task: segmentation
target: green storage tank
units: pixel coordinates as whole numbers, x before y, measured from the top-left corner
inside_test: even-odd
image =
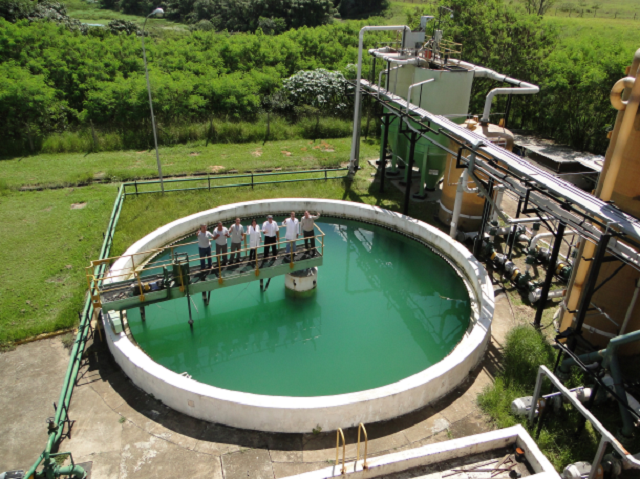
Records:
[[[429,83],[413,88],[411,94],[411,102],[434,114],[446,116],[452,121],[459,124],[464,123],[468,111],[473,75],[473,71],[461,69],[451,70],[437,70],[410,65],[404,65],[392,70],[387,81],[387,89],[407,100],[409,85],[432,79]],[[413,163],[420,171],[420,189],[414,198],[425,198],[425,190],[432,191],[436,189],[444,174],[447,155],[445,151],[435,146],[422,136],[415,145]],[[400,121],[396,116],[389,127],[388,145],[392,153],[391,167],[387,174],[391,177],[403,176],[407,180],[408,170],[405,166],[409,164],[410,143],[406,136],[399,131]],[[434,134],[427,135],[442,144],[442,138]],[[382,160],[384,153],[381,146],[380,156]],[[381,131],[384,136],[384,123]]]

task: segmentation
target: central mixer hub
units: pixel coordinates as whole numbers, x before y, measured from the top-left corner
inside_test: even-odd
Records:
[[[285,292],[289,295],[297,297],[307,297],[312,295],[316,292],[317,285],[318,267],[312,267],[290,273],[285,275]]]

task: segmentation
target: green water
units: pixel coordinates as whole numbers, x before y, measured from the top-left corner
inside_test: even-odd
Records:
[[[213,291],[209,307],[205,307],[199,294],[193,297],[194,330],[189,329],[186,298],[147,306],[146,322],[141,322],[138,308],[128,311],[129,328],[138,344],[158,363],[177,373],[188,372],[195,380],[226,389],[267,395],[304,396],[332,395],[371,389],[392,383],[421,371],[443,359],[461,339],[469,323],[470,300],[462,280],[444,260],[421,244],[385,229],[359,222],[329,218],[317,223],[326,234],[324,264],[319,268],[317,292],[313,298],[292,299],[284,293],[284,277],[273,278],[267,292],[261,293],[258,281]],[[197,248],[189,246],[185,250],[197,257]]]

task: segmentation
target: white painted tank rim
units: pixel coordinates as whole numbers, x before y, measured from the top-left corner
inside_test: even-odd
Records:
[[[360,422],[374,422],[402,415],[424,406],[443,396],[461,383],[481,359],[489,337],[494,308],[494,297],[491,279],[484,268],[463,245],[453,240],[436,228],[416,219],[371,205],[344,201],[307,198],[282,198],[229,204],[181,218],[163,226],[136,242],[126,251],[125,255],[161,247],[195,230],[202,222],[211,222],[237,216],[245,217],[272,214],[283,211],[318,210],[322,215],[363,221],[394,229],[415,239],[422,240],[457,267],[471,289],[472,313],[469,326],[462,339],[445,358],[424,370],[391,384],[368,390],[329,396],[304,397],[270,396],[222,389],[182,376],[155,362],[140,348],[129,340],[125,333],[116,334],[106,325],[105,330],[110,349],[116,360],[134,383],[172,408],[192,416],[241,428],[278,432],[309,432],[316,424],[316,419],[300,421],[296,424],[284,424],[284,418],[312,411],[321,412],[326,421],[317,420],[324,430],[331,430]],[[115,271],[127,268],[127,258],[119,258],[110,269]],[[202,410],[197,406],[210,402],[215,403],[215,407]],[[256,421],[249,419],[254,413],[261,417]],[[353,409],[354,404],[360,412],[354,418]],[[455,371],[456,381],[447,376]],[[348,418],[343,414],[347,409],[352,410]],[[268,410],[275,411],[270,415],[263,413]],[[433,383],[440,380],[439,387]],[[216,414],[222,408],[224,413]]]

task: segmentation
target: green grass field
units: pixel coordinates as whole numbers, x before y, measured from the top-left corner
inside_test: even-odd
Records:
[[[94,184],[89,186],[37,191],[18,191],[7,189],[0,191],[0,261],[3,266],[0,277],[0,344],[12,342],[42,333],[73,326],[82,307],[86,291],[85,268],[92,259],[97,259],[117,190],[116,184]],[[132,196],[126,199],[115,236],[113,254],[120,254],[135,241],[160,226],[185,215],[220,205],[241,201],[282,197],[314,197],[339,199],[374,204],[398,211],[402,202],[402,194],[390,187],[384,196],[377,195],[378,185],[371,186],[372,168],[367,164],[352,183],[339,180],[269,185],[215,190]],[[432,223],[437,203],[412,204],[410,215]],[[238,161],[235,168],[244,169],[248,164]]]
[[[297,140],[261,143],[234,144],[186,145],[159,148],[163,174],[167,176],[200,173],[220,173],[235,170],[242,172],[260,169],[279,168],[286,170],[296,170],[337,167],[349,160],[351,138],[339,138],[324,140]],[[18,188],[22,186],[70,186],[87,183],[95,179],[118,181],[157,177],[155,150],[131,151],[67,154],[43,154],[0,161],[0,176],[9,188]],[[361,148],[361,158],[377,157],[380,148],[375,141],[363,142]]]
[[[583,37],[594,38],[598,37],[615,39],[615,42],[626,48],[633,50],[640,48],[640,20],[636,21],[628,19],[590,18],[589,17],[579,18],[575,18],[547,16],[546,21],[556,25],[560,33],[561,38],[563,42],[574,38]]]
[[[129,15],[107,9],[100,8],[99,4],[97,0],[68,0],[64,2],[67,9],[67,14],[71,17],[79,20],[83,23],[101,25],[107,25],[110,21],[117,20],[122,20],[131,21],[141,26],[144,21],[144,17],[133,15]],[[182,24],[169,21],[164,19],[155,18],[147,23],[147,27],[148,31],[161,30],[184,31],[188,31],[187,26]]]
[[[22,339],[30,336],[71,326],[77,321],[77,316],[83,305],[86,286],[84,267],[98,254],[117,190],[114,185],[93,185],[88,187],[32,192],[13,192],[0,196],[0,262],[3,266],[0,272],[0,343]],[[72,209],[72,205],[84,204],[82,209]]]

